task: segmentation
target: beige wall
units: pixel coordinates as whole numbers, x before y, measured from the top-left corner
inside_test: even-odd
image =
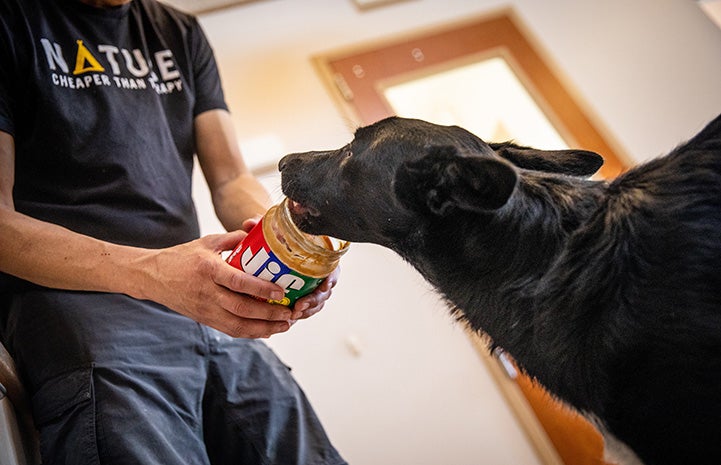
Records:
[[[360,13],[349,0],[262,0],[200,17],[214,47],[242,147],[254,166],[267,166],[281,153],[343,146],[353,134],[312,67],[310,56],[510,6],[514,7],[566,80],[622,147],[637,162],[663,153],[694,133],[721,110],[721,33],[691,0],[519,0],[508,2],[485,0],[412,0]],[[388,251],[369,245],[354,244],[344,260],[342,277],[333,298],[322,313],[295,326],[289,333],[271,338],[269,342],[290,366],[307,392],[339,449],[353,465],[407,465],[537,464],[523,434],[467,340],[435,296],[413,270]],[[196,195],[204,233],[221,230],[212,213],[202,181],[197,180]],[[276,181],[272,168],[267,179],[272,190]]]

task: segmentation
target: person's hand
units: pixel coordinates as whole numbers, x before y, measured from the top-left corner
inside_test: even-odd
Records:
[[[334,270],[313,292],[297,300],[293,308],[294,312],[293,316],[295,320],[308,318],[316,314],[324,307],[325,303],[332,295],[332,290],[337,283],[340,273],[340,265],[334,269]]]
[[[165,305],[173,310],[234,337],[254,338],[265,337],[288,330],[291,322],[303,316],[299,310],[295,312],[284,306],[271,304],[259,299],[283,299],[284,291],[280,286],[253,276],[231,266],[224,261],[220,254],[235,247],[247,234],[243,230],[230,233],[211,235],[180,245],[155,251],[143,262],[144,277],[143,290],[144,297]]]

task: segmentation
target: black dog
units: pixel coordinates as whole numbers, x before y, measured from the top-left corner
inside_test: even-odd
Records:
[[[599,427],[627,444],[646,465],[721,464],[721,120],[719,116],[691,140],[667,155],[638,167],[609,182],[587,180],[602,164],[601,157],[591,152],[572,150],[545,152],[509,144],[488,144],[462,128],[440,126],[413,119],[390,118],[357,130],[352,143],[338,150],[287,155],[280,163],[283,191],[293,202],[294,220],[307,233],[331,235],[351,241],[376,243],[392,249],[413,265],[473,328],[486,333],[527,372],[556,396],[598,421]]]

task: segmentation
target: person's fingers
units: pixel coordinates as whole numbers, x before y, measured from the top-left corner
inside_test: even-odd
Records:
[[[267,302],[250,296],[229,291],[220,291],[218,300],[220,307],[224,310],[232,314],[242,318],[272,321],[287,321],[293,319],[291,309],[282,305],[272,304]]]
[[[204,323],[232,337],[239,338],[267,338],[273,335],[287,331],[291,326],[291,321],[270,321],[237,317],[227,312],[226,316],[219,318],[215,321]]]
[[[205,236],[201,239],[205,245],[216,253],[234,249],[247,235],[246,231],[240,230],[220,234],[216,234]]]
[[[254,276],[227,264],[222,264],[214,275],[214,279],[215,283],[228,289],[236,292],[246,294],[267,300],[280,300],[284,298],[285,293],[283,288],[273,283]]]
[[[314,315],[324,308],[325,302],[332,296],[332,288],[335,284],[331,281],[325,280],[310,294],[299,299],[295,304],[293,308],[293,319],[304,319]]]
[[[246,219],[242,224],[242,228],[243,230],[248,232],[256,225],[257,225],[262,217],[261,216],[257,216],[257,217]]]

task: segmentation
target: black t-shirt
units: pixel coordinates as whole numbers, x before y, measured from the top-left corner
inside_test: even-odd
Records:
[[[194,154],[193,117],[209,109],[226,108],[213,53],[195,18],[150,0],[139,0],[111,9],[97,9],[73,0],[3,0],[0,4],[0,130],[13,134],[16,146],[14,198],[16,210],[36,218],[61,225],[78,232],[117,243],[149,247],[163,247],[191,240],[200,234],[191,194],[191,174]]]

